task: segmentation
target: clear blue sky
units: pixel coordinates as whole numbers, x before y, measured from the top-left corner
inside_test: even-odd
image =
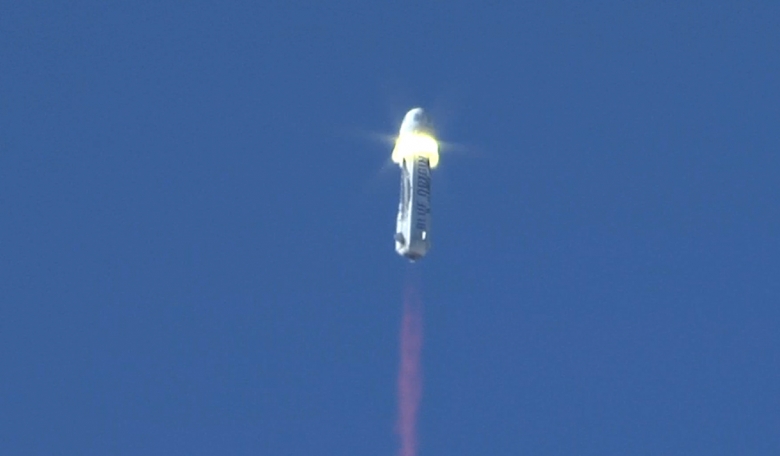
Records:
[[[529,2],[477,2],[254,1],[250,2],[7,2],[0,9],[0,455],[393,455],[396,450],[395,422],[398,331],[406,263],[392,250],[399,175],[388,163],[390,149],[368,133],[393,133],[406,109],[421,104],[438,122],[443,139],[467,146],[443,157],[433,181],[433,249],[420,265],[425,305],[424,394],[420,419],[420,455],[780,455],[780,211],[780,45],[777,2]]]

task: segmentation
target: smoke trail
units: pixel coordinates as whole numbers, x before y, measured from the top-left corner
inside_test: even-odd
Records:
[[[399,397],[398,408],[398,430],[400,438],[400,447],[399,456],[415,456],[417,448],[417,417],[422,391],[421,355],[422,343],[422,302],[415,281],[412,280],[407,284],[404,295],[403,312],[400,337],[400,369],[398,379],[398,393]]]

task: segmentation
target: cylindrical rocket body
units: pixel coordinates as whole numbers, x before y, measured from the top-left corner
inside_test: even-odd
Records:
[[[420,155],[405,158],[401,164],[401,198],[399,206],[395,239],[396,243],[396,251],[401,255],[413,261],[420,259],[426,254],[430,247],[431,209],[431,179],[430,162],[428,158]]]

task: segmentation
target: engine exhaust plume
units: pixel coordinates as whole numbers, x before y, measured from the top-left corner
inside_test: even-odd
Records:
[[[403,313],[401,322],[400,343],[400,369],[398,377],[398,431],[400,439],[400,445],[399,456],[416,456],[417,448],[417,418],[422,392],[421,352],[423,339],[422,316],[422,301],[414,280],[408,282],[404,294]]]

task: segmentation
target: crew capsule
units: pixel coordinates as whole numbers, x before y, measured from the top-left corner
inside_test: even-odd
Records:
[[[392,155],[393,162],[400,165],[403,159],[421,155],[429,159],[431,168],[436,168],[439,161],[439,146],[431,123],[427,116],[422,108],[414,108],[407,113],[402,122]]]

